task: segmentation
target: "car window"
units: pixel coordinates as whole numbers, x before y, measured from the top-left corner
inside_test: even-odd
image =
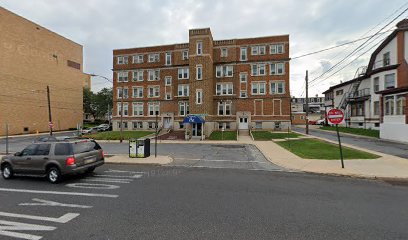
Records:
[[[73,148],[74,154],[89,152],[90,151],[100,149],[100,146],[95,142],[91,141],[87,141],[85,142],[77,142],[73,144]]]
[[[72,152],[71,144],[69,143],[57,143],[56,145],[55,143],[54,155],[70,155],[74,154]]]
[[[28,146],[21,152],[22,157],[23,156],[34,155],[36,150],[37,146],[36,144],[33,144]]]
[[[51,144],[38,144],[38,146],[37,147],[34,155],[49,155],[50,149]]]

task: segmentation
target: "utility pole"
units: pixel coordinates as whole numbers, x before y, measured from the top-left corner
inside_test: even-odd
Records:
[[[47,93],[48,105],[49,121],[50,136],[54,135],[53,134],[52,125],[52,115],[51,110],[50,95],[49,85],[47,85]]]
[[[123,141],[123,110],[124,112],[123,106],[124,92],[123,83],[122,85],[122,90],[121,88],[122,92],[121,103],[120,124],[120,143],[124,142]]]
[[[109,126],[111,126],[110,110],[110,105],[108,102],[108,106],[107,113]]]
[[[155,111],[156,115],[155,113],[156,116],[155,121],[155,159],[157,156],[157,145],[158,129],[158,113],[159,112]]]
[[[306,91],[306,134],[309,134],[309,123],[308,119],[309,111],[309,106],[308,89],[308,70],[306,70],[306,78],[305,76],[306,85],[305,83],[306,88],[305,93]]]

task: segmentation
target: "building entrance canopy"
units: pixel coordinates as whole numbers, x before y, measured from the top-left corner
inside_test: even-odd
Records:
[[[197,123],[205,123],[205,121],[201,116],[195,115],[190,115],[186,117],[185,117],[183,121],[184,124]]]

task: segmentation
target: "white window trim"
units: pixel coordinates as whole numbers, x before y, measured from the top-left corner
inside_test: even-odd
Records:
[[[132,73],[132,81],[135,82],[140,82],[144,81],[144,71],[142,70],[134,70]],[[139,78],[141,75],[141,81]],[[136,79],[135,76],[135,75],[137,75]]]
[[[132,111],[133,109],[132,113],[133,115],[131,116],[144,116],[144,106],[143,102],[133,102],[132,105]],[[136,106],[140,107],[141,105],[141,113],[143,114],[135,114],[135,106]],[[136,112],[139,113],[139,111]],[[140,110],[139,108],[138,110]]]
[[[189,58],[189,51],[187,50],[183,50],[182,53],[182,60],[188,60]]]
[[[172,84],[172,76],[165,76],[165,86],[171,86]],[[170,82],[168,85],[168,81],[166,80],[170,80]]]
[[[203,78],[203,68],[201,64],[197,65],[196,66],[196,80],[202,80]],[[200,72],[200,76],[197,74]],[[200,68],[200,71],[199,70]]]
[[[196,44],[196,55],[202,55],[203,53],[203,42],[201,41],[197,41]]]
[[[246,47],[241,47],[240,50],[240,61],[247,61],[248,59],[248,48]],[[243,51],[241,50],[245,50],[245,58],[243,58],[244,55],[242,53]]]
[[[234,66],[232,65],[217,65],[216,68],[216,78],[222,78],[233,77],[234,73]],[[231,75],[228,75],[228,68],[231,68]],[[221,71],[217,71],[220,69],[221,69]],[[220,75],[217,74],[220,72]]]
[[[132,87],[132,97],[134,98],[143,98],[144,94],[144,90],[143,87]],[[142,96],[140,97],[138,94],[138,93],[137,89],[141,89],[142,91],[141,90]],[[136,95],[134,94],[135,92],[136,89]]]
[[[285,94],[286,92],[286,82],[283,80],[272,80],[274,81],[270,81],[270,94],[273,95],[278,95]],[[283,92],[281,93],[278,92],[278,87],[277,87],[281,82],[283,85]],[[272,89],[272,84],[275,84],[275,92],[276,90],[275,94],[274,92],[272,92],[273,87]]]
[[[156,111],[156,107],[158,107],[158,112],[157,110],[158,114],[156,115],[160,115],[160,103],[156,102],[149,102],[148,105],[148,116],[156,116],[155,111],[156,113],[155,109]],[[153,114],[151,114],[151,107],[153,107]]]
[[[240,81],[240,83],[247,83],[248,81],[248,73],[246,72],[241,72],[239,77]],[[245,81],[242,81],[242,76],[245,76]]]
[[[231,101],[227,101],[225,102],[218,102],[217,105],[217,115],[220,116],[231,116],[232,114],[232,103]],[[219,113],[220,105],[222,105],[223,110],[223,114],[221,114]],[[229,107],[230,114],[226,114],[227,104]]]
[[[274,62],[269,64],[270,71],[269,72],[270,75],[284,75],[286,74],[286,70],[285,63],[283,62]],[[278,69],[279,69],[278,65],[281,65],[282,67],[282,73],[278,73]],[[272,72],[272,64],[276,65],[274,69],[275,73]]]
[[[117,82],[128,82],[129,78],[128,75],[128,71],[120,71],[118,72],[117,73]],[[120,80],[121,77],[125,77],[127,79],[125,80]],[[126,76],[121,76],[121,74],[123,74]]]
[[[216,86],[216,95],[219,96],[225,96],[230,95],[228,96],[234,95],[234,86],[232,82],[224,82],[222,83],[217,83]],[[220,88],[220,94],[218,94],[218,86],[222,86]],[[226,94],[223,94],[224,87],[226,90]],[[232,90],[232,93],[228,93],[229,88],[230,89]]]
[[[220,57],[223,58],[228,57],[228,48],[221,48],[221,52]]]
[[[265,81],[255,81],[251,83],[251,95],[266,95],[267,90],[266,87],[267,85]],[[264,91],[264,93],[260,93],[260,84],[262,84],[262,82],[265,86]],[[258,87],[257,93],[253,93],[253,90],[255,85],[259,86]]]
[[[268,47],[270,47],[270,49],[269,53],[274,55],[277,54],[284,54],[285,52],[285,44],[283,43],[275,43],[277,44],[272,44]],[[279,49],[278,46],[281,46],[282,47],[282,51],[281,52],[277,50]],[[275,49],[275,52],[273,52],[273,49]]]
[[[172,65],[172,56],[170,52],[166,52],[165,55],[165,65],[168,66]],[[168,59],[169,56],[169,62],[167,61]]]
[[[176,96],[183,97],[189,97],[190,93],[189,95],[189,84],[179,84],[177,89],[177,93],[178,95]],[[184,95],[185,91],[186,88],[187,90],[187,95]],[[180,87],[182,91],[182,95],[180,95]]]
[[[177,73],[178,75],[178,79],[181,80],[185,79],[189,79],[189,68],[187,67],[183,67],[185,68],[178,68],[178,72]],[[180,78],[180,70],[182,73],[182,78]]]
[[[201,89],[196,89],[196,104],[201,105],[203,102],[203,90]]]
[[[147,94],[148,98],[159,98],[160,96],[160,86],[158,85],[154,85],[156,86],[148,86]],[[158,92],[158,96],[152,95],[154,96],[150,96],[150,89],[154,89],[153,91],[154,95],[157,91]],[[158,91],[154,90],[157,89],[158,89]]]

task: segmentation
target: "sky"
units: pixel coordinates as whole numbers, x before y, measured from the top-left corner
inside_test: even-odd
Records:
[[[402,13],[408,5],[407,0],[315,0],[311,1],[301,0],[232,0],[228,1],[220,0],[93,0],[0,0],[1,6],[84,46],[84,72],[100,75],[112,79],[112,50],[117,49],[161,45],[188,42],[188,29],[210,27],[215,40],[290,34],[290,80],[291,96],[305,97],[305,71],[309,71],[309,96],[320,95],[332,85],[352,79],[359,67],[367,66],[370,55],[378,45],[390,32],[399,20],[408,17],[408,12]],[[332,47],[375,34],[383,28],[386,33],[327,51],[300,58],[298,56]],[[92,77],[92,89],[95,93],[102,88],[112,86],[104,78]],[[347,58],[354,50],[363,44],[363,48]],[[319,78],[318,77],[328,70],[326,74]]]

